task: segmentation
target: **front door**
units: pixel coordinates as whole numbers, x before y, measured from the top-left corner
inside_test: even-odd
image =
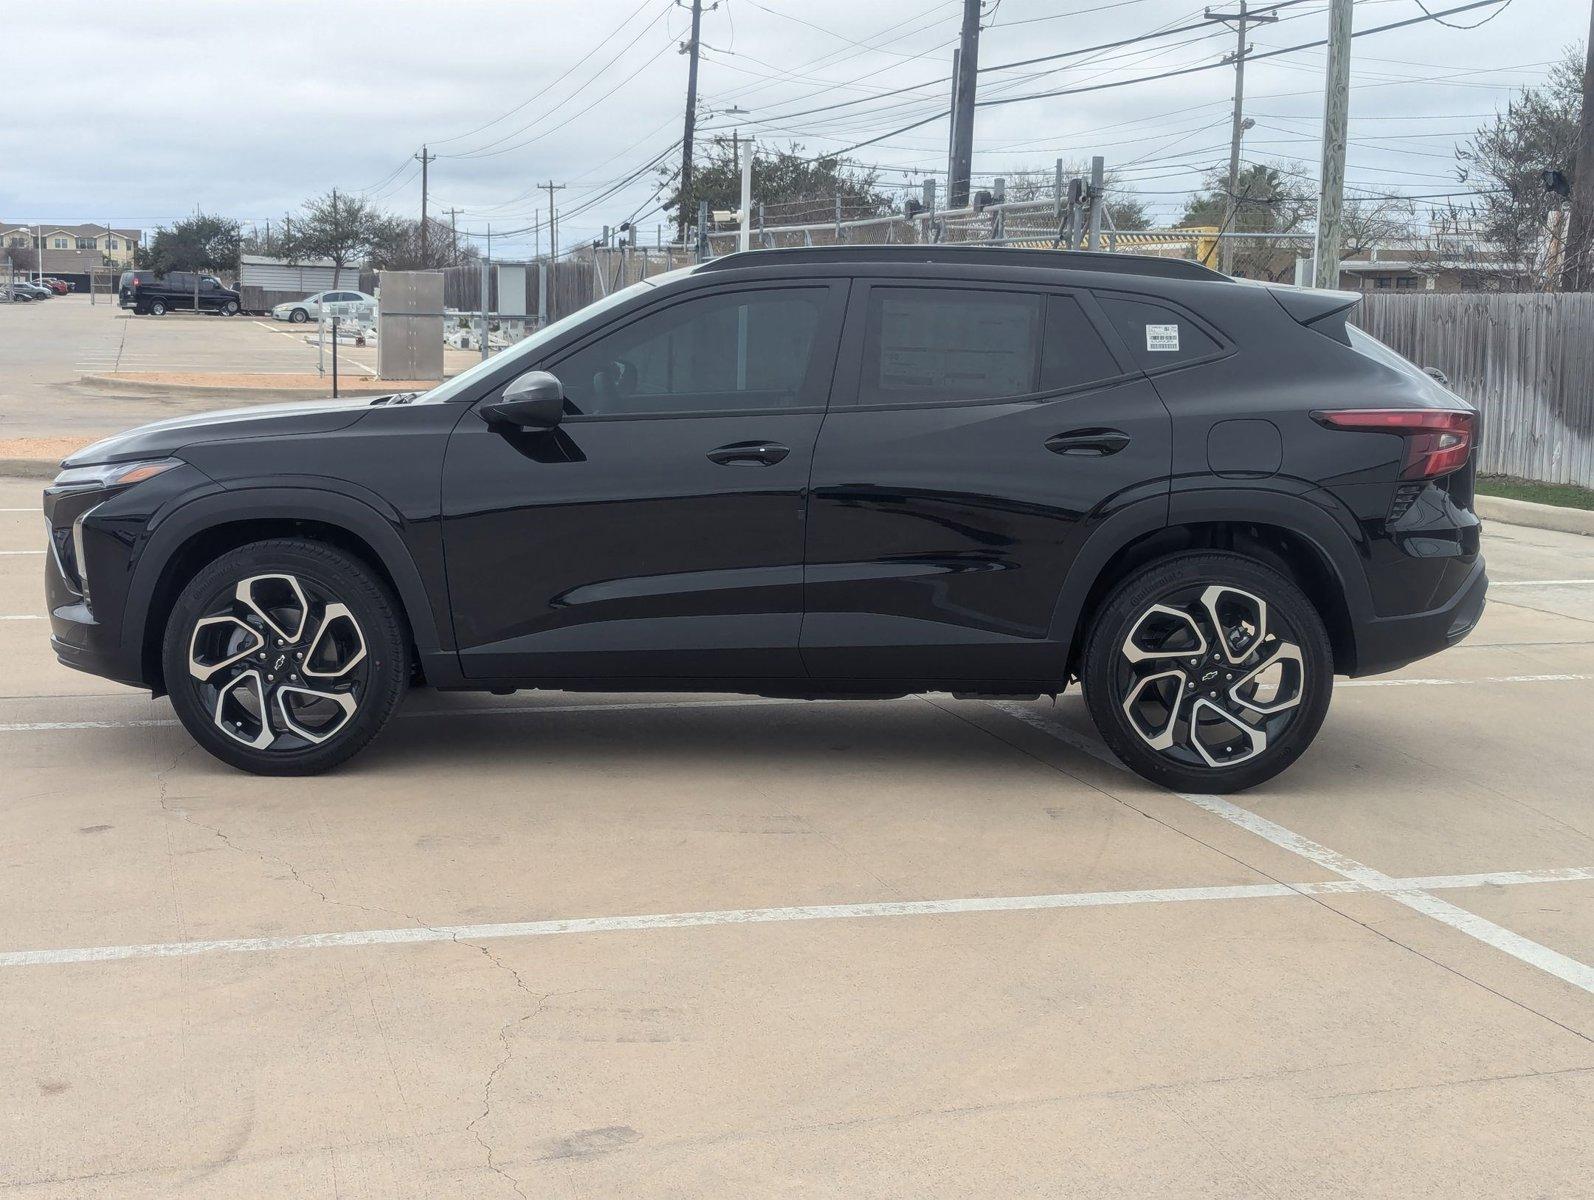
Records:
[[[1056,681],[1062,673],[1062,653],[1050,625],[1079,536],[1091,518],[1117,505],[1168,492],[1172,419],[1151,385],[1098,328],[1089,296],[1036,286],[882,282],[858,285],[848,328],[841,380],[816,448],[810,509],[803,657],[813,677],[825,679]]]
[[[804,506],[815,437],[823,418],[845,301],[845,285],[700,287],[632,312],[541,366],[562,379],[567,413],[557,430],[537,433],[499,429],[468,413],[451,437],[443,472],[444,532],[451,605],[465,674],[471,678],[509,680],[787,678],[802,675],[797,643],[801,621]]]

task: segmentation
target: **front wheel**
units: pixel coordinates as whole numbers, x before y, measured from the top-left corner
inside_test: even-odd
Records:
[[[165,683],[178,716],[193,737],[212,755],[240,769],[263,775],[308,775],[328,770],[360,750],[383,728],[397,707],[407,685],[407,640],[397,604],[385,584],[364,564],[326,545],[297,538],[252,543],[224,554],[202,569],[183,589],[168,620],[163,649]]]
[[[230,317],[239,314],[240,307],[237,301],[228,300],[223,306],[221,311],[225,315]]]
[[[1320,614],[1296,585],[1275,569],[1238,554],[1199,551],[1170,556],[1142,567],[1117,586],[1098,611],[1089,634],[1081,671],[1086,700],[1099,733],[1122,761],[1142,777],[1173,790],[1196,793],[1229,793],[1255,786],[1282,772],[1309,746],[1325,718],[1332,690],[1333,655]]]
[[[296,308],[291,311],[290,318],[291,323],[306,323],[308,320],[308,312],[302,308]]]

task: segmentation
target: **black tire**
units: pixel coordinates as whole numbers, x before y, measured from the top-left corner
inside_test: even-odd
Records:
[[[306,323],[309,319],[307,310],[300,308],[296,308],[291,311],[290,318],[291,323]]]
[[[149,305],[147,310],[150,314],[158,317],[164,315],[167,311],[167,306],[165,302],[161,300],[154,300]]]
[[[221,312],[228,317],[235,316],[240,312],[240,307],[237,301],[228,300],[223,306]]]
[[[1296,584],[1272,567],[1237,553],[1194,551],[1162,558],[1140,568],[1118,584],[1097,611],[1089,631],[1081,669],[1085,698],[1098,732],[1117,756],[1140,776],[1169,789],[1190,793],[1230,793],[1256,786],[1285,770],[1312,742],[1325,719],[1332,691],[1333,655],[1321,616]]]
[[[238,547],[207,564],[184,587],[169,616],[163,642],[163,672],[174,709],[188,732],[213,756],[240,769],[261,775],[311,775],[331,769],[363,748],[386,725],[403,697],[408,683],[408,636],[399,605],[384,582],[366,564],[330,546],[302,539],[273,539]],[[246,601],[241,585],[250,580]]]

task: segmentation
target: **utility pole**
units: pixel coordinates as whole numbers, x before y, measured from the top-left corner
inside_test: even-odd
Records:
[[[423,145],[422,152],[414,156],[421,164],[421,197],[419,243],[420,261],[423,268],[429,262],[429,238],[427,208],[428,198],[428,165],[438,156],[428,153],[427,147]]]
[[[682,160],[678,198],[679,237],[684,246],[688,221],[692,187],[693,144],[696,117],[702,0],[691,0],[691,27],[690,40],[681,47],[681,52],[689,54],[689,65],[682,148]]]
[[[1236,48],[1232,55],[1225,56],[1224,61],[1233,61],[1235,68],[1235,85],[1232,121],[1230,155],[1224,217],[1222,232],[1230,232],[1238,209],[1241,139],[1246,128],[1243,115],[1244,83],[1244,69],[1249,50],[1246,40],[1248,24],[1255,22],[1275,22],[1278,15],[1271,11],[1256,13],[1250,11],[1245,0],[1240,0],[1237,12],[1223,12],[1206,9],[1204,15],[1207,21],[1233,22],[1237,36]],[[1233,274],[1234,240],[1220,238],[1220,270],[1225,274]]]
[[[457,214],[461,210],[455,206],[446,210],[450,219],[451,243],[451,252],[450,265],[457,264],[458,256]]]
[[[551,180],[542,186],[548,191],[549,199],[549,227],[550,249],[550,261],[556,261],[558,253],[557,244],[557,221],[554,203],[554,193],[558,190],[563,190],[564,185],[555,185]]]
[[[1336,288],[1339,281],[1340,247],[1348,116],[1348,98],[1353,12],[1353,0],[1331,0],[1329,41],[1326,74],[1321,176],[1314,255],[1313,285],[1318,288]]]
[[[1594,5],[1591,5],[1590,36],[1584,80],[1580,131],[1574,164],[1570,210],[1563,251],[1562,289],[1568,291],[1594,290],[1594,203]]]
[[[740,203],[738,249],[744,252],[750,249],[752,214],[752,203],[751,198],[754,151],[751,138],[749,139],[748,152],[744,160],[739,158],[739,132],[737,140],[740,180]]]
[[[947,202],[948,208],[961,208],[969,203],[980,26],[981,0],[963,0],[963,16],[956,66],[956,95],[952,117],[951,160]]]

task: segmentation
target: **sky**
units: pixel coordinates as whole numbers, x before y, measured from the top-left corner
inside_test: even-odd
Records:
[[[0,0],[0,28],[13,74],[0,115],[0,220],[93,221],[149,229],[200,209],[258,225],[335,186],[395,212],[419,215],[421,146],[429,146],[429,206],[481,245],[492,228],[494,257],[546,251],[547,180],[557,183],[562,247],[634,216],[646,244],[666,217],[657,210],[651,161],[679,163],[690,11],[670,0],[164,0],[136,5],[105,0]],[[1207,170],[1227,159],[1235,34],[1186,0],[986,0],[979,62],[981,101],[1139,80],[1122,86],[983,107],[976,116],[975,182],[1101,155],[1162,223],[1173,223]],[[698,138],[742,132],[769,146],[801,145],[808,154],[839,150],[881,170],[881,185],[899,194],[946,170],[948,82],[961,0],[721,0],[703,13]],[[1444,18],[1471,31],[1427,22],[1354,40],[1348,185],[1352,193],[1415,195],[1424,207],[1457,190],[1453,148],[1521,88],[1541,83],[1551,63],[1588,36],[1589,0],[1510,0]],[[1319,160],[1325,50],[1317,47],[1248,63],[1246,160],[1279,159],[1314,180]],[[1248,39],[1256,55],[1326,36],[1327,0],[1294,0]],[[1420,0],[1356,0],[1357,30],[1423,16]],[[1200,23],[1201,27],[1106,50],[1101,44]],[[1072,51],[1075,56],[1013,69],[1002,64]],[[1421,0],[1437,13],[1467,0]]]

